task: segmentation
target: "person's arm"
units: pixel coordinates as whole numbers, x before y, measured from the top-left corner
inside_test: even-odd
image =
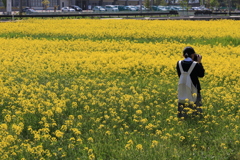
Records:
[[[179,78],[181,74],[179,66],[179,62],[177,62],[176,68]]]
[[[202,60],[202,56],[201,55],[197,55],[198,69],[198,77],[204,77],[205,71],[201,62]]]
[[[197,67],[198,72],[196,73],[198,73],[198,77],[204,77],[205,73],[205,70],[202,64],[203,63],[198,63],[197,65],[198,69]]]

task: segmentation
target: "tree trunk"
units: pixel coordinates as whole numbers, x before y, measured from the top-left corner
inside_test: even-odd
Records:
[[[22,15],[22,0],[19,0],[19,15]]]

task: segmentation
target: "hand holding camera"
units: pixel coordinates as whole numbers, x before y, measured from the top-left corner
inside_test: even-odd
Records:
[[[197,54],[195,54],[194,57],[194,61],[198,61],[196,62],[201,63],[202,57],[201,55]]]

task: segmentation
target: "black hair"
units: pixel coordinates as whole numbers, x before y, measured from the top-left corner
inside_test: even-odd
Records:
[[[183,55],[185,58],[190,57],[191,57],[191,55],[195,53],[194,49],[192,47],[188,46],[189,47],[185,47],[183,51]]]

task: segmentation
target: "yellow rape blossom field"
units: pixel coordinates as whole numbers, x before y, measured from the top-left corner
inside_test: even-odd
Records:
[[[0,22],[0,149],[0,159],[19,159],[23,160],[44,159],[121,160],[196,159],[236,159],[240,159],[240,55],[240,21],[227,20],[209,21],[186,21],[182,20],[174,21],[114,20],[67,19],[30,19],[11,22]],[[202,87],[203,107],[203,118],[194,118],[183,120],[177,119],[177,88],[178,78],[176,70],[177,61],[182,59],[182,49],[187,46],[192,46],[196,52],[203,56],[202,62],[206,72],[205,77],[200,79]]]

